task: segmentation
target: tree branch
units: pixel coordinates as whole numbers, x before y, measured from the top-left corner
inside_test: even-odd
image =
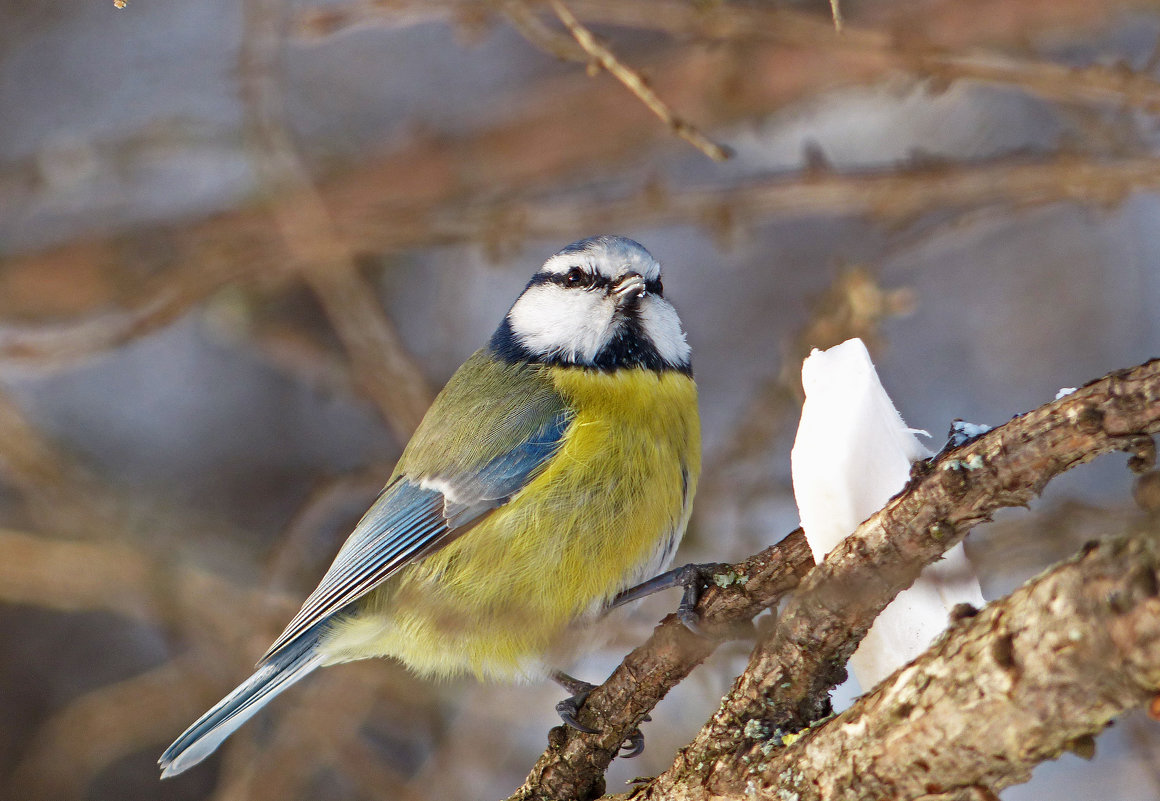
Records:
[[[397,168],[399,181],[368,186],[355,176],[336,182],[310,200],[295,195],[287,204],[321,202],[349,250],[395,253],[426,245],[479,242],[493,245],[535,237],[555,239],[583,230],[689,224],[717,228],[755,224],[776,216],[827,214],[867,215],[896,225],[937,207],[967,210],[994,203],[1026,208],[1064,201],[1112,205],[1137,192],[1160,188],[1160,159],[1145,157],[1113,160],[1060,156],[1034,162],[1015,158],[968,166],[925,166],[884,171],[775,176],[740,185],[728,184],[670,191],[663,186],[597,204],[541,199],[536,185],[508,175],[517,184],[508,198],[484,200],[482,186],[465,187],[463,202],[425,195],[405,178],[410,171],[455,172],[464,166],[455,162],[460,152],[482,154],[491,150],[479,142],[433,154],[408,150],[384,162]],[[234,211],[167,236],[168,271],[155,279],[161,288],[131,291],[122,303],[130,308],[124,318],[97,309],[75,321],[37,325],[0,325],[0,362],[52,369],[99,353],[151,331],[189,309],[227,282],[247,284],[292,278],[305,253],[290,248],[281,231],[296,229],[291,218],[272,224],[268,209]],[[121,240],[70,246],[0,262],[0,274],[45,272],[64,260],[100,267],[110,285],[136,286],[140,254],[130,241]],[[340,259],[320,259],[309,272],[334,324],[355,319],[347,300],[364,305],[373,302],[365,281]],[[385,354],[398,351],[388,342],[359,345],[359,337],[381,330],[374,327],[343,326],[348,352],[361,354],[359,378],[371,385],[388,381],[372,367]],[[372,386],[368,393],[380,399],[381,409],[398,403],[403,428],[422,406],[421,401],[392,398],[396,388]],[[150,314],[154,297],[171,296],[175,299],[164,314]],[[481,157],[481,163],[512,166],[518,162],[501,155]],[[403,189],[415,191],[406,199],[393,196]]]
[[[999,427],[980,438],[917,466],[910,484],[806,576],[770,633],[757,645],[747,669],[708,724],[667,772],[640,789],[634,798],[706,797],[737,776],[737,763],[754,745],[738,737],[747,730],[794,732],[803,729],[823,713],[829,688],[845,678],[844,664],[881,609],[933,561],[1000,506],[1024,505],[1057,474],[1113,450],[1131,450],[1133,467],[1144,470],[1154,462],[1155,452],[1151,436],[1160,430],[1160,359],[1132,369],[1116,372]],[[625,736],[660,697],[689,671],[682,668],[657,679],[641,668],[663,672],[651,652],[666,650],[658,636],[674,623],[670,619],[615,672],[616,688],[595,690],[587,706],[600,735],[553,731],[549,746],[514,799],[551,798],[591,798],[603,792],[603,770]],[[759,557],[792,559],[791,552],[775,553],[772,548]],[[646,685],[638,699],[626,680]],[[801,543],[792,534],[781,545],[798,548]],[[731,569],[746,576],[743,564]]]
[[[609,226],[690,224],[716,228],[742,227],[765,220],[824,214],[863,216],[894,225],[910,222],[931,209],[965,211],[991,204],[1028,208],[1066,200],[1112,206],[1138,191],[1160,187],[1160,160],[1148,156],[1107,162],[1066,155],[1033,163],[1019,157],[968,166],[934,165],[836,173],[776,176],[741,185],[706,186],[670,192],[653,186],[649,198],[637,195],[590,204],[538,202],[533,198],[484,205],[469,203],[432,218],[429,233],[441,241],[458,242],[481,239],[499,229],[509,237],[552,238],[570,230],[598,230]],[[374,243],[388,248],[388,241]]]
[[[638,72],[628,67],[608,48],[599,42],[589,29],[582,24],[560,0],[547,0],[554,12],[583,50],[592,58],[594,63],[608,72],[633,94],[675,134],[685,140],[714,161],[726,161],[730,154],[719,145],[711,141],[694,126],[674,113]]]
[[[1039,577],[976,616],[958,620],[923,656],[901,669],[841,715],[782,748],[782,736],[760,724],[746,726],[744,732],[758,734],[737,743],[734,757],[718,763],[707,780],[703,771],[671,786],[663,797],[675,801],[713,797],[792,799],[796,801],[867,801],[927,798],[991,798],[1002,788],[1029,780],[1032,767],[1067,750],[1090,756],[1095,746],[1093,739],[1113,718],[1154,698],[1160,690],[1160,533],[1156,529],[1091,545],[1080,556]]]
[[[436,141],[421,138],[318,188],[316,198],[286,198],[285,206],[303,205],[308,223],[317,198],[329,216],[320,227],[275,219],[267,208],[241,210],[167,232],[151,231],[143,245],[140,237],[53,250],[0,263],[0,285],[10,275],[48,275],[63,264],[75,264],[106,286],[119,287],[121,314],[93,301],[90,317],[50,325],[5,324],[0,330],[0,360],[45,368],[101,352],[165,324],[226,282],[290,278],[302,258],[336,253],[324,243],[339,238],[346,253],[374,250],[392,252],[439,243],[494,240],[538,233],[556,237],[579,228],[573,203],[538,205],[538,193],[567,179],[633,162],[662,136],[638,100],[570,76],[532,86],[509,119],[481,134]],[[1138,0],[1051,0],[1011,4],[1005,0],[981,0],[966,11],[947,1],[868,10],[836,37],[826,17],[738,4],[719,4],[708,10],[673,0],[627,3],[604,0],[570,0],[569,8],[583,20],[732,41],[729,47],[691,48],[683,41],[661,46],[649,65],[657,93],[710,128],[730,125],[831,87],[876,81],[901,69],[946,80],[964,76],[1006,82],[1057,100],[1130,103],[1150,108],[1160,104],[1158,83],[1147,74],[1097,66],[1080,69],[977,52],[979,47],[1015,49],[1042,32],[1067,28],[1089,30],[1142,3]],[[1105,203],[1158,184],[1154,162],[1063,159],[1013,167],[1008,162],[957,171],[911,170],[896,186],[918,189],[912,203],[897,192],[883,204],[859,202],[863,176],[809,176],[806,188],[778,178],[762,198],[733,197],[733,186],[706,189],[685,200],[684,193],[640,193],[612,205],[632,215],[613,222],[652,225],[684,221],[719,227],[762,211],[878,213],[897,221],[947,199],[959,205],[955,187],[966,189],[973,202],[1012,202],[1025,205],[1075,199]],[[360,2],[353,13],[448,19],[479,4],[456,2]],[[359,368],[359,376],[382,407],[397,406],[401,430],[421,403],[390,397],[389,387],[374,385],[374,372]],[[345,319],[344,293],[360,291],[349,279],[341,286],[324,286],[333,319]],[[378,320],[367,353],[400,354],[396,338]],[[313,259],[320,270],[346,271],[349,260],[342,256]],[[586,214],[583,224],[607,224],[610,214]],[[5,293],[6,316],[17,316],[19,302]],[[348,330],[344,338],[354,351],[363,347]],[[142,283],[142,264],[160,268]],[[407,374],[405,362],[396,358],[391,371]],[[510,198],[494,201],[496,187],[504,187]],[[301,248],[285,237],[301,229]],[[870,180],[875,197],[888,182]],[[465,209],[473,224],[462,224]]]
[[[594,690],[582,708],[581,721],[600,732],[589,735],[561,725],[550,732],[550,748],[540,757],[526,781],[508,801],[527,801],[540,798],[571,798],[577,787],[597,795],[603,793],[603,774],[629,733],[640,724],[651,709],[724,641],[694,635],[673,615],[669,615],[657,626],[649,640],[629,654],[604,684]],[[797,529],[777,544],[744,561],[717,570],[716,583],[708,588],[697,607],[704,629],[722,636],[781,600],[813,566],[812,554],[801,529]]]
[[[734,734],[754,720],[770,731],[798,732],[823,714],[828,690],[845,678],[845,663],[880,611],[928,565],[1001,506],[1026,505],[1054,476],[1105,453],[1121,449],[1133,452],[1132,466],[1145,469],[1155,462],[1154,434],[1160,431],[1160,360],[1153,360],[1130,370],[1117,371],[1053,402],[1021,416],[971,442],[918,465],[907,488],[839,545],[811,572],[788,603],[776,626],[756,647],[747,666],[718,711],[669,770],[644,790],[640,798],[667,798],[691,785],[712,786],[715,772],[727,769],[740,755]]]
[[[760,42],[810,50],[803,58],[856,57],[867,63],[877,58],[883,70],[898,69],[947,81],[965,78],[1015,85],[1046,98],[1074,102],[1121,102],[1154,110],[1160,102],[1160,84],[1144,70],[1138,72],[1100,65],[1080,67],[976,49],[981,44],[1002,45],[1014,32],[1060,24],[1096,26],[1117,10],[1104,5],[1084,9],[1064,2],[1050,8],[1028,2],[1015,9],[1008,3],[975,3],[969,21],[955,13],[953,25],[930,4],[908,10],[922,19],[888,17],[875,26],[846,24],[836,0],[831,0],[832,19],[828,21],[814,13],[781,7],[720,3],[705,9],[681,0],[639,0],[630,4],[615,0],[570,0],[569,10],[587,23],[661,32],[677,37],[732,43]],[[399,20],[409,4],[358,3],[309,9],[299,17],[299,32],[315,36],[377,19],[383,25]],[[534,24],[529,0],[520,0],[525,13],[513,16],[510,1],[500,9],[527,40],[556,56],[574,60],[577,55]],[[454,0],[425,4],[429,18],[448,18],[460,9]],[[1006,24],[1001,31],[990,27],[987,16],[1001,11]],[[1143,3],[1123,2],[1120,11]]]

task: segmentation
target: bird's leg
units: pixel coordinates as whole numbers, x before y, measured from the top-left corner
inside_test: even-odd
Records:
[[[556,710],[562,721],[568,726],[585,733],[595,734],[600,732],[581,723],[576,719],[580,709],[596,685],[575,678],[557,669],[550,674],[552,680],[573,694],[556,705]],[[644,751],[644,738],[639,728],[635,728],[627,737],[620,756],[624,758],[634,758]],[[645,720],[651,719],[646,715]]]
[[[634,601],[660,591],[678,586],[683,588],[682,598],[678,606],[677,614],[683,625],[697,635],[708,638],[711,636],[702,629],[696,607],[702,593],[713,580],[714,575],[725,566],[717,563],[689,564],[666,572],[622,592],[616,596],[610,606],[612,608]]]
[[[577,718],[580,709],[596,685],[575,678],[558,670],[551,673],[552,680],[573,694],[556,704],[555,710],[565,724],[579,731],[586,733],[598,733],[598,731],[579,722]]]

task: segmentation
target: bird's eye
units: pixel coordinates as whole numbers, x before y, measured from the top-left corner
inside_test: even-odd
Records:
[[[590,283],[587,273],[581,267],[573,267],[565,274],[565,285],[568,287],[575,287],[584,286]]]
[[[659,277],[652,282],[652,286],[648,287],[649,291],[658,296],[663,296],[663,283]]]

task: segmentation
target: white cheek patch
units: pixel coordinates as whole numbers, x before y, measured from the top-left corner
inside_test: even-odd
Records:
[[[602,292],[568,289],[555,284],[542,284],[529,287],[510,310],[508,317],[513,333],[520,343],[532,353],[549,356],[560,356],[573,361],[592,361],[610,337],[615,303]]]
[[[688,365],[691,350],[687,342],[677,313],[673,306],[662,298],[652,295],[645,295],[641,300],[638,317],[645,336],[652,342],[663,361],[672,366]]]

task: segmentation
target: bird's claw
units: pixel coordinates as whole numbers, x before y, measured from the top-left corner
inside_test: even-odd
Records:
[[[599,733],[598,729],[593,728],[579,722],[577,715],[591,691],[583,691],[567,698],[556,704],[555,709],[562,721],[568,726],[578,731],[591,734]]]
[[[683,593],[677,611],[678,620],[692,633],[706,639],[716,639],[701,624],[701,616],[696,608],[703,592],[712,580],[715,571],[722,566],[715,564],[687,564],[675,570],[674,583],[683,588]]]
[[[555,710],[565,725],[578,731],[589,734],[599,734],[600,730],[587,726],[578,720],[579,711],[595,688],[592,684],[575,678],[561,671],[555,671],[550,675],[554,681],[574,694],[556,704]],[[621,746],[619,755],[623,758],[633,758],[640,755],[644,749],[644,736],[638,727],[628,734]],[[641,721],[650,721],[651,717],[646,714]]]
[[[619,757],[626,759],[630,759],[639,756],[644,750],[644,737],[639,727],[629,733],[621,747]]]

